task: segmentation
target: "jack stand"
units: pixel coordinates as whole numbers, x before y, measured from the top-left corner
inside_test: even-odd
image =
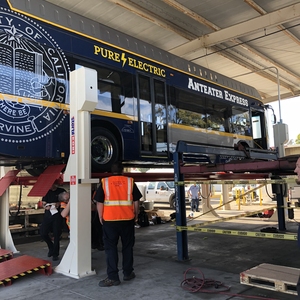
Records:
[[[64,175],[64,181],[70,181],[70,242],[60,263],[53,271],[78,279],[90,275],[94,275],[95,271],[91,270],[91,188],[91,184],[100,182],[98,179],[91,179],[91,163],[90,154],[91,132],[90,114],[95,108],[98,102],[97,91],[97,71],[82,67],[70,73],[70,81],[70,154],[65,174]]]

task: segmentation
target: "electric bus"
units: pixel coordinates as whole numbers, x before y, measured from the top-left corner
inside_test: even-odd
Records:
[[[39,175],[48,165],[66,163],[69,155],[69,109],[70,97],[69,78],[70,72],[81,67],[88,67],[97,71],[98,81],[98,102],[96,108],[91,114],[91,161],[93,173],[109,171],[113,162],[120,160],[129,165],[165,165],[172,162],[172,154],[176,149],[177,142],[181,140],[221,147],[231,147],[240,140],[253,148],[268,149],[267,121],[265,108],[256,89],[188,61],[103,25],[41,0],[0,0],[0,165],[25,169],[32,175]]]

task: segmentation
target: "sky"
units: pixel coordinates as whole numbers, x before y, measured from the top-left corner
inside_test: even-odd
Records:
[[[293,139],[295,141],[297,137],[298,134],[300,134],[300,97],[293,97],[295,98],[281,100],[280,103],[281,118],[282,122],[283,123],[288,125],[289,139]],[[279,103],[280,102],[277,101],[269,103],[273,108],[275,115],[276,115],[277,123],[280,122],[279,105]],[[269,146],[274,146],[273,129],[272,125],[270,125],[269,128],[270,141],[271,145]]]

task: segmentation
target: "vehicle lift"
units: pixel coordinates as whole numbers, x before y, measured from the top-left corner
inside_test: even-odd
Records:
[[[97,72],[92,69],[82,67],[70,73],[70,154],[64,177],[64,182],[70,182],[70,228],[70,242],[59,265],[53,271],[78,279],[87,276],[95,274],[91,266],[91,213],[90,209],[91,193],[91,183],[99,183],[99,179],[91,178],[91,164],[90,143],[91,137],[90,112],[94,111],[98,102],[98,89]]]
[[[284,181],[281,176],[294,175],[293,171],[297,160],[299,156],[293,156],[278,158],[276,152],[263,150],[242,148],[232,149],[227,149],[215,147],[211,147],[183,141],[178,141],[176,150],[173,155],[174,163],[174,176],[176,192],[176,227],[187,226],[185,200],[184,181],[189,180],[193,181],[197,180],[210,182],[223,180],[228,183],[235,179],[243,180],[260,179],[271,179],[272,185],[272,193],[276,194],[278,221],[279,231],[285,231],[284,197],[286,196],[286,187]],[[177,260],[184,261],[189,259],[188,252],[187,230],[177,230]],[[220,157],[229,159],[229,162],[221,162]],[[211,160],[212,153],[215,160]],[[205,209],[207,212],[210,207]]]
[[[34,184],[28,196],[39,196],[44,195],[51,187],[54,182],[70,182],[70,225],[72,229],[70,232],[70,242],[59,265],[53,271],[75,278],[81,278],[90,275],[95,274],[91,267],[91,213],[90,209],[91,193],[91,184],[100,182],[98,178],[91,178],[90,139],[91,139],[90,124],[90,112],[95,110],[98,100],[98,96],[97,71],[86,68],[81,68],[70,73],[70,154],[66,170],[61,179],[61,172],[65,167],[65,165],[56,165],[50,166],[37,178],[32,178],[29,185]],[[20,183],[25,184],[26,179],[21,179],[16,177],[20,170],[11,170],[5,174],[5,169],[1,166],[0,183],[0,248],[4,248],[14,253],[18,252],[14,245],[9,228],[9,192],[8,187],[16,180],[20,179]]]
[[[91,218],[90,210],[91,184],[99,182],[99,176],[91,175],[90,158],[90,113],[95,109],[97,102],[97,74],[94,69],[82,68],[71,72],[70,81],[70,154],[66,170],[64,174],[64,182],[70,182],[70,225],[72,229],[70,233],[70,242],[60,263],[55,269],[56,272],[75,278],[79,278],[90,275],[95,274],[91,267],[91,228],[90,224]],[[234,178],[247,179],[267,178],[270,172],[279,179],[281,175],[292,175],[297,157],[278,158],[276,152],[248,148],[243,144],[238,144],[235,149],[197,144],[179,141],[176,150],[173,154],[174,168],[174,178],[176,185],[176,226],[186,226],[186,213],[184,184],[179,184],[187,180],[209,180],[212,175],[214,179],[230,179]],[[0,230],[2,238],[1,243],[16,253],[8,227],[8,200],[3,202],[3,195],[0,207],[1,219]],[[273,184],[273,191],[276,195],[278,211],[279,230],[285,231],[285,219],[283,205],[284,190],[281,184]],[[188,253],[187,230],[177,231],[177,256],[179,261],[189,260]],[[170,174],[160,175],[154,174],[156,179],[165,180],[164,178],[170,178]],[[141,174],[129,174],[132,178]],[[216,159],[211,161],[213,155]],[[223,162],[225,157],[228,162]],[[15,173],[10,177],[16,177]]]

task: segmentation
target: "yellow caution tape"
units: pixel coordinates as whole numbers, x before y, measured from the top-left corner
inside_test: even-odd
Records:
[[[291,240],[296,241],[297,239],[297,234],[287,234],[277,233],[259,232],[255,232],[236,230],[217,229],[211,228],[203,228],[187,226],[178,226],[177,229],[178,231],[187,230],[188,230],[201,232],[208,233],[231,235],[248,237],[265,238],[270,238],[284,240]]]
[[[241,214],[238,215],[225,218],[220,218],[216,220],[208,221],[202,223],[198,223],[193,225],[188,226],[190,227],[199,227],[206,226],[206,225],[218,223],[227,221],[237,219],[243,217],[252,216],[252,215],[260,213],[266,210],[271,210],[277,207],[278,206],[272,206],[274,207],[265,208],[260,210],[254,211],[249,212]]]
[[[240,194],[239,197],[233,199],[223,204],[218,206],[213,209],[201,214],[201,215],[198,216],[190,219],[190,221],[201,217],[202,216],[218,209],[222,207],[227,204],[231,203],[232,202],[237,200],[235,199],[241,198],[249,194],[253,191],[262,187],[262,185],[260,185],[258,186],[252,190],[250,191],[245,192],[244,194]],[[267,208],[260,210],[259,212],[266,210]],[[255,212],[251,213],[254,214],[255,214]]]
[[[201,228],[207,225],[216,223],[223,222],[249,216],[260,213],[263,211],[278,208],[276,205],[272,207],[264,208],[257,211],[253,211],[226,218],[220,218],[216,220],[199,223],[188,226],[176,226],[176,230],[179,232],[184,231],[193,231],[209,233],[223,234],[230,235],[250,237],[267,238],[279,239],[284,240],[297,240],[297,234],[270,233],[266,232],[254,232],[238,230],[217,229],[213,228]],[[287,209],[292,209],[292,207],[283,207]]]
[[[215,179],[217,180],[189,181],[175,181],[175,185],[182,185],[194,183],[199,184],[263,184],[265,185],[274,183],[278,184],[291,183],[297,183],[297,180],[294,178],[283,178],[279,179],[251,179],[247,180],[243,179],[239,180],[235,179],[236,180],[221,180]]]

